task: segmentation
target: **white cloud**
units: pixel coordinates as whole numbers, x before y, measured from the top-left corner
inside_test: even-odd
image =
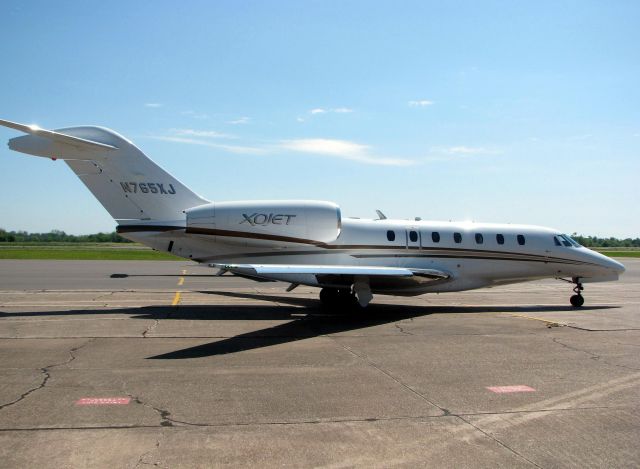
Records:
[[[159,103],[145,103],[144,106],[150,108],[159,108],[163,106],[163,104]]]
[[[441,147],[434,147],[429,150],[428,156],[423,159],[425,161],[449,161],[481,155],[498,155],[502,153],[501,150],[491,147],[486,147],[458,145],[459,146]]]
[[[344,140],[326,139],[298,139],[296,140],[287,140],[281,141],[277,148],[300,153],[306,153],[325,156],[340,158],[367,164],[395,166],[407,166],[415,163],[407,159],[383,157],[377,156],[371,153],[370,146]]]
[[[434,102],[430,100],[422,99],[424,100],[412,100],[408,101],[408,105],[411,107],[424,107],[429,106],[434,104]]]
[[[235,125],[239,125],[248,124],[250,121],[250,117],[244,116],[237,119],[226,122],[229,124]]]
[[[194,111],[195,110],[185,110],[187,111],[182,111],[181,114],[190,117],[197,119],[208,119],[209,117],[207,114]]]
[[[227,134],[211,130],[180,129],[170,129],[170,132],[175,135],[182,136],[192,137],[215,138],[228,138],[226,139],[234,138],[238,138],[230,134]]]
[[[354,112],[354,110],[350,108],[346,107],[340,107],[336,108],[315,108],[310,110],[309,113],[313,115],[319,114],[336,113],[350,113]]]
[[[458,146],[457,146],[450,147],[441,149],[444,153],[458,155],[464,155],[487,154],[495,154],[497,151],[483,147]]]
[[[181,129],[170,129],[169,135],[157,135],[148,137],[157,140],[183,144],[204,146],[238,154],[258,155],[275,154],[285,151],[297,153],[302,153],[343,159],[371,165],[404,166],[415,164],[412,160],[401,158],[379,156],[374,153],[369,145],[343,140],[318,138],[314,139],[303,139],[283,140],[277,143],[263,143],[256,145],[237,145],[225,144],[213,139],[226,138],[236,138],[236,137],[209,130]]]
[[[152,136],[151,138],[158,140],[170,142],[204,146],[218,149],[238,154],[245,154],[260,155],[268,153],[270,152],[266,149],[261,147],[247,146],[233,145],[221,144],[206,140],[177,136]]]

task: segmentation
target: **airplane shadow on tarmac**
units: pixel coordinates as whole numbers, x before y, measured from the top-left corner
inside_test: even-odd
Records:
[[[161,320],[292,320],[285,323],[196,346],[148,357],[155,360],[187,359],[229,354],[343,332],[361,329],[433,314],[505,312],[510,313],[530,313],[552,311],[571,311],[572,307],[539,305],[521,306],[430,306],[371,304],[364,310],[323,310],[317,300],[290,296],[280,296],[224,291],[201,291],[198,293],[226,296],[236,298],[270,301],[272,305],[202,305],[150,306],[101,310],[75,310],[43,312],[0,312],[0,317],[74,316],[79,315],[131,314],[131,319]],[[616,308],[618,306],[587,306],[580,310],[598,310]]]

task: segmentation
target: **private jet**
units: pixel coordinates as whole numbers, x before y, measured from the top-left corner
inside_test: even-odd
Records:
[[[573,307],[583,306],[583,283],[617,280],[625,269],[621,263],[580,245],[569,236],[555,229],[527,225],[387,219],[379,210],[377,219],[363,219],[343,217],[339,206],[332,202],[307,200],[210,201],[196,194],[157,165],[129,140],[110,129],[94,126],[79,126],[50,130],[0,119],[0,125],[28,134],[8,140],[9,148],[18,152],[65,162],[117,222],[117,232],[128,239],[177,256],[217,268],[217,275],[232,274],[260,281],[280,281],[289,283],[288,292],[302,284],[320,288],[320,302],[327,307],[366,307],[375,294],[406,296],[469,290],[548,278],[564,280],[574,285],[570,302]]]

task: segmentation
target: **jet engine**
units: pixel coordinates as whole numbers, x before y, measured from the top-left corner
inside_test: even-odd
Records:
[[[216,202],[199,206],[186,210],[187,233],[225,237],[225,242],[240,242],[244,244],[262,244],[266,241],[270,243],[277,242],[292,242],[310,244],[321,244],[333,241],[339,236],[341,228],[341,217],[340,208],[335,204],[328,201],[256,201]]]

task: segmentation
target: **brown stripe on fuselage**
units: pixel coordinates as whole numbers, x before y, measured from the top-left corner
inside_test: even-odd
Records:
[[[331,252],[347,252],[352,256],[358,258],[413,257],[436,258],[473,259],[522,261],[584,265],[598,265],[589,262],[559,257],[550,257],[533,254],[504,251],[431,246],[427,247],[375,245],[347,245],[329,244],[322,242],[308,239],[262,233],[255,233],[207,228],[171,226],[159,225],[118,225],[116,232],[121,233],[157,231],[161,232],[183,230],[188,234],[266,240],[310,245],[324,249],[316,251],[264,252],[219,256],[208,256],[204,258],[194,259],[200,262],[205,262],[218,259],[233,258],[268,257],[275,255],[296,255],[327,254]],[[354,250],[362,251],[373,250],[385,250],[390,252],[378,254],[353,254]]]

